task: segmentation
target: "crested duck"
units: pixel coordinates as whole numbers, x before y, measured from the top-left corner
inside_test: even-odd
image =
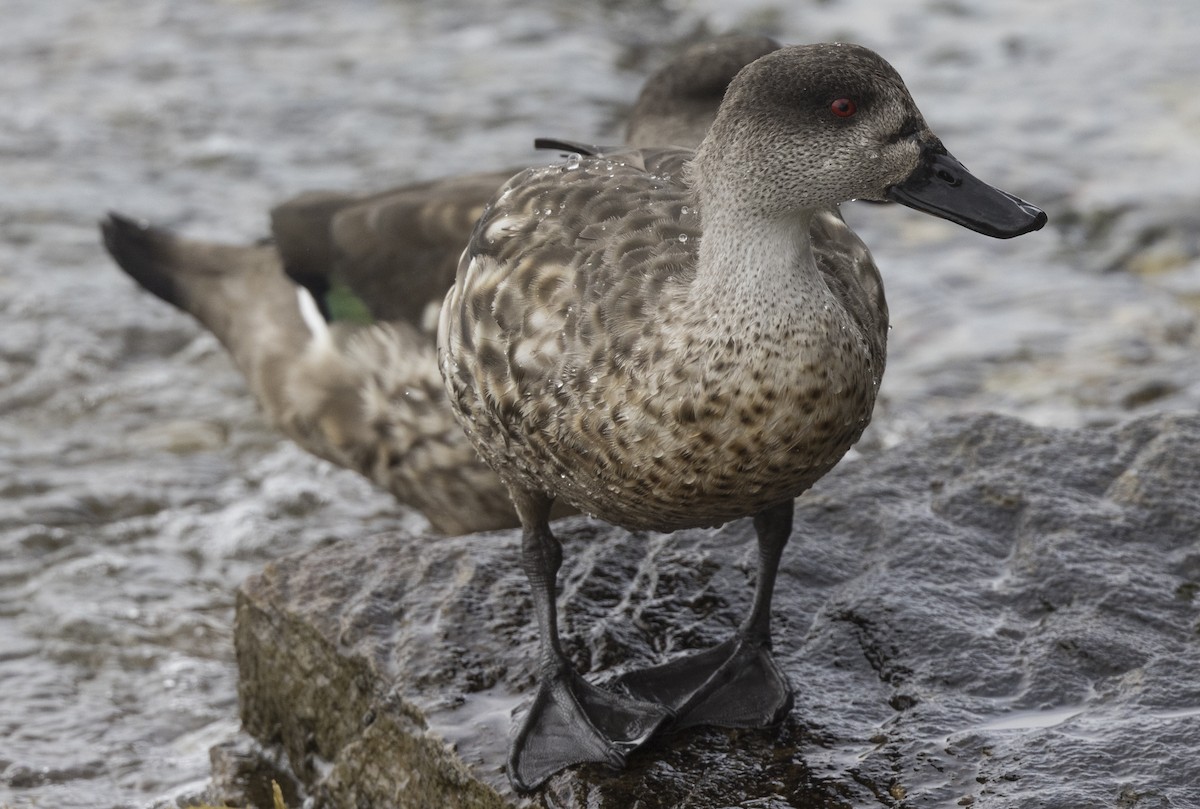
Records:
[[[888,315],[881,278],[867,250],[840,218],[836,206],[851,199],[891,200],[1001,239],[1042,228],[1044,212],[971,176],[930,130],[898,73],[875,52],[847,43],[776,49],[743,69],[730,85],[712,127],[697,149],[638,149],[571,157],[563,164],[526,170],[502,187],[476,226],[440,315],[437,355],[451,406],[473,445],[507,486],[523,528],[522,563],[533,593],[540,640],[538,690],[511,744],[507,773],[518,791],[534,788],[559,769],[586,761],[618,766],[661,728],[702,724],[755,728],[778,722],[792,705],[792,686],[771,657],[770,612],[777,567],[792,530],[793,500],[833,467],[858,439],[870,418],[885,364]],[[615,691],[592,686],[571,668],[558,642],[555,591],[562,550],[549,525],[552,506],[560,502],[629,529],[672,531],[753,516],[760,561],[752,608],[733,638],[710,650],[622,676]]]

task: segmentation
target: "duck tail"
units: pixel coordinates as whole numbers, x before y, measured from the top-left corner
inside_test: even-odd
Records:
[[[194,317],[225,346],[270,421],[314,454],[354,467],[317,425],[331,421],[328,411],[338,412],[335,403],[356,399],[356,382],[308,291],[287,276],[275,247],[269,244],[240,246],[190,240],[113,212],[100,224],[105,246],[117,264],[143,288]],[[336,425],[341,432],[351,433],[358,427],[352,417],[347,425]],[[352,407],[344,407],[346,413],[358,412]]]
[[[100,224],[105,247],[116,263],[143,288],[161,299],[184,311],[188,311],[184,288],[177,282],[171,269],[175,261],[173,248],[176,237],[167,230],[150,226],[118,213],[112,211]]]
[[[113,212],[100,224],[105,246],[117,264],[144,289],[194,317],[221,341],[262,401],[262,378],[290,362],[326,330],[318,315],[312,323],[306,320],[299,300],[308,293],[287,277],[274,247],[269,244],[238,246],[185,239],[165,229],[147,225]]]

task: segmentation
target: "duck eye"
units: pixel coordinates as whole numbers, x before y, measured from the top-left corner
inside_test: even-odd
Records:
[[[831,103],[830,108],[831,112],[836,116],[846,118],[853,116],[856,113],[857,107],[856,103],[851,99],[842,97],[835,100]]]

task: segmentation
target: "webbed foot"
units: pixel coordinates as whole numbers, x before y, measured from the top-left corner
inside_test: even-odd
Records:
[[[587,762],[604,763],[615,768],[624,767],[626,755],[646,742],[671,714],[659,705],[610,693],[590,684],[572,671],[565,670],[542,681],[528,713],[510,748],[508,774],[511,782],[518,791],[531,791],[564,767]]]
[[[616,683],[634,698],[659,703],[676,715],[671,724],[673,730],[698,725],[744,728],[767,727],[781,722],[793,705],[792,690],[786,676],[776,663],[767,645],[752,642],[740,634],[708,650],[680,658],[659,666],[630,672],[617,679]]]

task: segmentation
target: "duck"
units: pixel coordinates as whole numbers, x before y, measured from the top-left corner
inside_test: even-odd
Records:
[[[508,489],[522,528],[521,563],[532,593],[539,634],[538,687],[510,742],[507,769],[513,788],[528,792],[562,769],[588,761],[621,768],[631,753],[662,732],[697,725],[768,727],[781,721],[793,705],[792,685],[771,654],[771,601],[780,558],[792,533],[794,500],[835,466],[868,425],[886,362],[888,312],[881,276],[869,252],[838,214],[840,204],[856,199],[896,202],[998,239],[1015,237],[1045,226],[1045,212],[972,176],[932,132],[896,70],[873,50],[846,42],[778,48],[744,67],[731,82],[713,122],[697,148],[641,148],[573,155],[565,163],[529,169],[506,182],[477,223],[438,318],[438,359],[449,403],[470,441]],[[752,605],[734,635],[714,648],[624,674],[604,689],[585,681],[563,654],[557,627],[556,576],[564,554],[549,519],[560,500],[600,520],[634,531],[670,532],[751,517],[757,538],[758,567]]]
[[[446,403],[434,343],[437,314],[456,273],[459,257],[487,201],[520,167],[440,179],[364,195],[325,191],[306,192],[271,209],[272,240],[254,245],[233,245],[193,240],[115,212],[100,223],[104,245],[119,267],[142,288],[196,318],[227,350],[270,423],[311,454],[360,473],[424,515],[437,534],[458,535],[519,526],[506,488],[465,437]],[[742,66],[781,46],[765,36],[735,35],[689,46],[648,78],[630,117],[626,138],[632,146],[659,142],[697,145],[714,117],[727,84]],[[555,515],[573,513],[564,500]]]

